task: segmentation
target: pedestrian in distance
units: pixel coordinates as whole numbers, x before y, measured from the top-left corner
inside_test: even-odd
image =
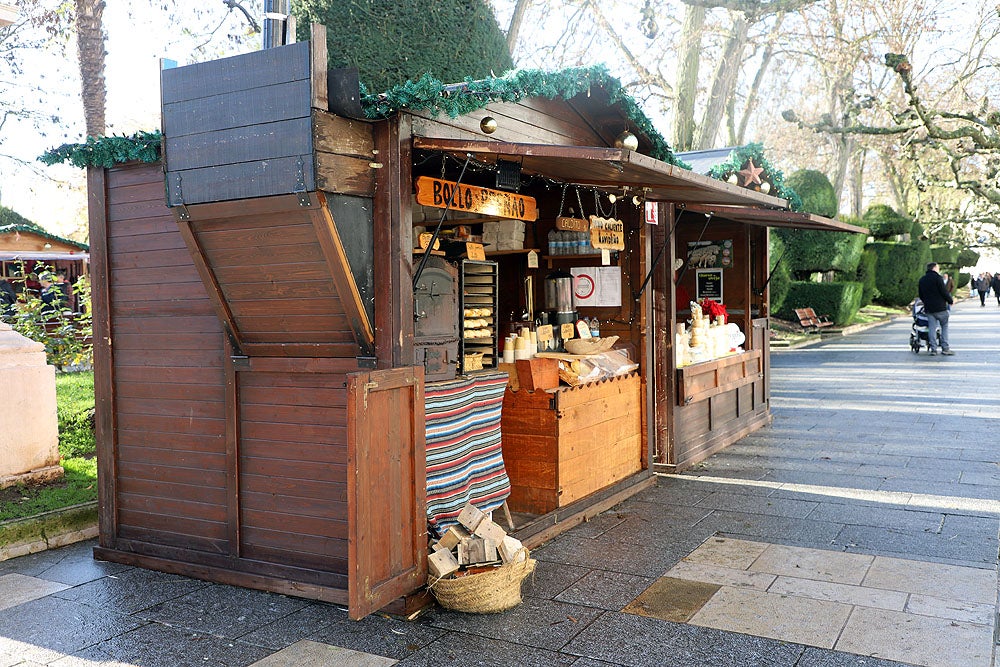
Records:
[[[980,273],[975,280],[975,287],[980,299],[981,307],[985,307],[985,299],[990,287],[990,281],[988,278],[986,273]]]
[[[998,306],[1000,306],[1000,271],[993,276],[991,284],[993,295],[996,297]]]
[[[950,356],[954,354],[950,347],[948,336],[949,306],[953,303],[953,298],[947,289],[936,262],[927,263],[925,275],[920,278],[918,285],[919,296],[924,305],[928,321],[928,337],[929,355],[938,355],[937,345],[939,338],[934,334],[940,326],[940,346],[942,355]]]

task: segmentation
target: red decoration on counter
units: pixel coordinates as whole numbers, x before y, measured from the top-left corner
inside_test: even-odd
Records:
[[[703,299],[699,304],[701,307],[703,312],[711,321],[715,321],[716,317],[722,315],[724,323],[728,323],[728,314],[725,304],[719,303],[715,301],[707,299]]]

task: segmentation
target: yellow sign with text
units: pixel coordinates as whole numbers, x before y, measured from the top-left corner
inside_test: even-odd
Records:
[[[462,184],[430,177],[419,177],[416,182],[416,198],[418,204],[439,208],[448,207],[455,210],[479,213],[491,217],[532,221],[538,220],[536,200],[532,197],[509,192]]]
[[[591,245],[597,249],[615,250],[620,251],[625,249],[624,234],[624,223],[620,220],[602,218],[597,216],[590,216],[590,229]]]

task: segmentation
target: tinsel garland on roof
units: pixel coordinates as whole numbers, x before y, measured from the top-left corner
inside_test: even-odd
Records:
[[[88,137],[86,143],[66,144],[49,150],[39,157],[40,161],[48,165],[53,165],[67,162],[79,168],[92,166],[109,168],[127,162],[136,161],[149,163],[158,162],[161,158],[162,134],[158,131],[152,132],[140,132],[130,135],[99,137]]]
[[[727,160],[712,167],[709,171],[709,176],[726,182],[729,177],[742,169],[748,160],[752,159],[755,165],[763,168],[774,188],[773,194],[788,201],[789,208],[793,211],[799,211],[802,207],[802,201],[799,195],[791,188],[785,184],[783,173],[772,165],[764,155],[764,148],[762,143],[750,143],[732,151]]]
[[[409,81],[383,93],[369,94],[363,88],[361,102],[367,117],[375,119],[388,117],[402,109],[439,113],[443,112],[453,118],[473,112],[499,102],[515,103],[527,98],[536,97],[569,99],[588,92],[592,87],[599,87],[606,91],[612,104],[620,104],[634,127],[646,135],[653,145],[650,156],[677,166],[688,167],[676,158],[667,143],[635,101],[623,88],[619,79],[611,75],[603,65],[589,67],[570,68],[554,72],[539,70],[515,70],[502,76],[466,81],[460,84],[446,84],[427,74],[415,81]]]

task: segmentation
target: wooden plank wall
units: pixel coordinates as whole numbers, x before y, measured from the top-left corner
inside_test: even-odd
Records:
[[[347,373],[359,370],[355,359],[254,359],[250,363],[250,369],[238,372],[240,450],[239,455],[241,556],[282,565],[339,573],[348,572],[347,515]],[[346,589],[346,577],[339,582]]]
[[[175,205],[242,199],[295,192],[301,179],[301,190],[315,190],[312,137],[310,42],[294,44],[162,71],[161,76],[162,114],[169,203]]]
[[[107,318],[110,344],[95,362],[99,374],[107,372],[112,380],[107,389],[114,398],[113,434],[105,433],[100,457],[112,456],[115,479],[101,478],[101,486],[114,484],[117,512],[113,513],[114,535],[101,535],[105,546],[125,540],[219,554],[228,552],[226,524],[227,489],[225,423],[225,377],[223,369],[223,338],[220,326],[169,209],[164,205],[162,171],[158,165],[111,169],[106,172],[107,303],[95,299],[95,318]]]

